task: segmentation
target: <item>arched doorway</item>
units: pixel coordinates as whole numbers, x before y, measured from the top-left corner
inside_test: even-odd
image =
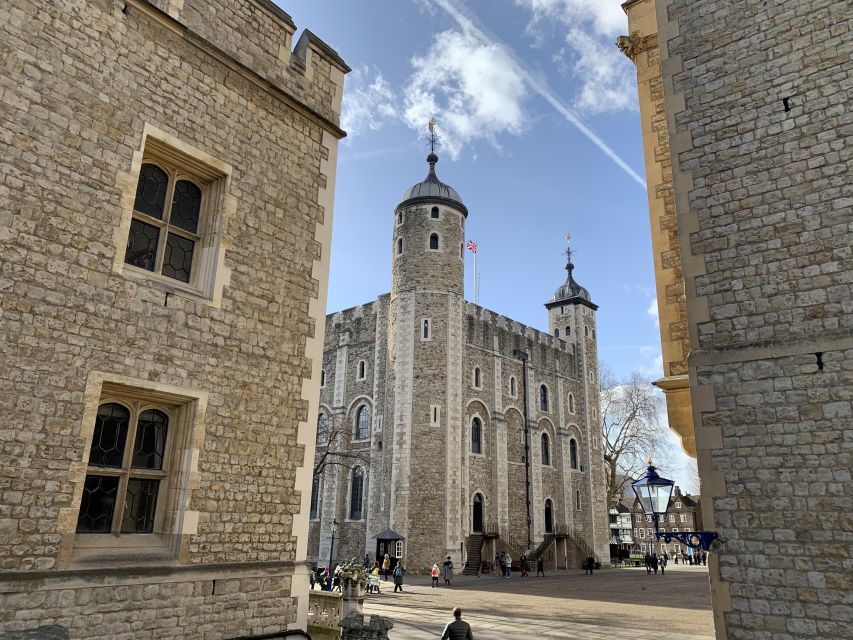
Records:
[[[477,533],[482,533],[483,529],[483,497],[478,493],[474,495],[472,510],[472,532]]]
[[[545,533],[554,533],[553,520],[553,504],[551,500],[547,499],[545,503]]]

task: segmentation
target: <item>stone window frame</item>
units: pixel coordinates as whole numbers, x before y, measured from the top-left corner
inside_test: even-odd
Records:
[[[579,488],[577,491],[576,489],[576,498],[575,503],[576,511],[582,511],[582,501],[581,496]]]
[[[309,520],[317,523],[320,519],[322,496],[322,491],[323,481],[322,474],[318,474],[312,478],[312,492],[309,507]]]
[[[540,438],[540,454],[542,466],[550,467],[552,466],[551,439],[547,431],[542,431]]]
[[[394,550],[396,559],[401,559],[403,556],[404,545],[402,540],[396,540],[395,543],[395,548]]]
[[[353,415],[353,423],[352,442],[369,442],[371,429],[370,424],[372,417],[372,407],[370,403],[362,400],[357,405]],[[360,438],[359,425],[360,416],[365,408],[367,411],[367,426],[366,435]]]
[[[568,393],[568,410],[570,414],[576,414],[575,398],[573,393]]]
[[[441,423],[441,405],[430,405],[430,423],[431,427],[440,427]]]
[[[675,502],[675,508],[677,509],[681,509],[682,507],[682,502],[678,501],[680,502]]]
[[[571,326],[569,325],[568,324],[565,328],[565,334],[567,338],[571,336]]]
[[[581,472],[579,447],[577,438],[574,435],[569,437],[569,466],[571,471],[576,472]],[[573,449],[575,454],[573,458],[572,455]]]
[[[555,328],[554,331],[554,335],[557,339],[558,338],[560,337],[559,332],[559,328]]]
[[[366,518],[366,510],[364,502],[367,494],[367,482],[368,474],[364,465],[356,465],[348,475],[346,514],[345,522],[364,522]],[[361,480],[360,495],[361,499],[360,512],[360,517],[357,518],[353,517],[352,501],[354,489],[354,482],[357,471],[361,471]]]
[[[475,366],[472,370],[471,385],[473,389],[478,390],[482,390],[482,371],[479,366]]]
[[[197,511],[188,509],[192,493],[199,485],[198,456],[204,440],[207,393],[130,377],[95,371],[89,374],[84,395],[84,405],[79,437],[85,443],[78,463],[73,465],[68,479],[74,484],[74,497],[70,506],[60,510],[58,532],[61,537],[58,568],[95,566],[102,567],[152,563],[159,564],[166,560],[184,561],[188,554],[189,538],[197,533],[199,516]],[[95,533],[77,533],[76,528],[98,410],[101,405],[120,400],[130,401],[147,406],[167,407],[171,416],[163,467],[167,475],[163,485],[159,489],[153,533],[144,534],[128,533],[111,534]]]
[[[420,341],[425,342],[432,341],[432,318],[421,318],[420,325]]]
[[[395,257],[401,256],[405,254],[405,245],[404,238],[401,237],[397,239],[396,246]]]
[[[121,199],[119,224],[114,227],[113,244],[116,250],[113,263],[113,272],[131,280],[148,285],[169,294],[179,295],[219,308],[221,304],[223,287],[230,278],[230,271],[225,267],[224,257],[229,244],[225,237],[228,220],[236,214],[237,200],[229,193],[233,168],[228,164],[176,137],[146,123],[144,127],[140,149],[133,153],[130,170],[120,175]],[[191,279],[188,283],[126,263],[125,258],[132,221],[143,215],[134,211],[136,191],[142,166],[150,162],[168,171],[171,180],[188,179],[202,188],[202,202]],[[167,237],[164,232],[157,245],[164,245]]]
[[[364,358],[358,361],[356,368],[356,381],[364,381],[368,378],[367,369],[367,362]]]
[[[543,531],[548,534],[552,534],[555,530],[557,525],[556,520],[556,511],[555,502],[550,496],[546,496],[542,504],[543,506]],[[551,509],[551,520],[552,530],[548,532],[546,527],[547,519],[545,516],[545,512],[547,511],[547,507],[550,502]]]
[[[509,383],[509,397],[513,398],[517,398],[517,380],[515,376],[510,376]]]
[[[430,211],[430,220],[442,220],[442,213],[439,207],[433,206]]]
[[[540,412],[545,413],[550,413],[550,389],[546,383],[541,383],[538,390],[537,405]],[[545,393],[543,397],[543,389]]]
[[[396,226],[402,226],[404,223],[404,213],[401,211],[397,213],[397,219]]]
[[[441,234],[436,231],[432,231],[428,234],[426,246],[426,251],[430,253],[442,253],[442,241]],[[437,239],[436,240],[436,244],[437,248],[434,249],[431,247],[433,238]]]
[[[481,417],[475,413],[469,418],[469,448],[468,446],[469,455],[485,457],[484,434],[484,423]],[[480,451],[474,451],[474,426],[475,420],[479,425],[479,430],[477,442]]]

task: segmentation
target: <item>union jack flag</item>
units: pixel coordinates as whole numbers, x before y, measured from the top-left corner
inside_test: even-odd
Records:
[[[469,240],[466,246],[471,251],[476,254],[477,252],[477,245],[474,241]]]

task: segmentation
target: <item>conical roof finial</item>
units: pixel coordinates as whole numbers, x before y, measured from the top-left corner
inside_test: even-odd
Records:
[[[429,132],[428,137],[428,144],[430,148],[430,153],[427,158],[427,162],[429,163],[431,172],[434,171],[434,167],[438,160],[438,157],[435,152],[436,148],[440,145],[440,139],[435,130],[436,121],[433,116],[428,123],[428,128]]]

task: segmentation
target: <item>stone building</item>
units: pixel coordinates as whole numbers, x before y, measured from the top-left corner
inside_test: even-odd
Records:
[[[292,18],[267,0],[93,0],[75,3],[9,0],[0,4],[0,177],[0,361],[0,402],[4,415],[0,444],[0,636],[41,626],[70,638],[232,638],[306,627],[308,603],[307,532],[325,307],[341,97],[346,64],[309,30],[295,42]]]
[[[550,332],[538,331],[463,299],[466,207],[457,192],[437,179],[435,168],[438,157],[430,153],[428,177],[408,190],[387,221],[393,226],[391,292],[369,303],[327,317],[318,434],[318,473],[315,479],[309,555],[323,565],[329,562],[332,524],[337,523],[336,557],[399,558],[410,571],[422,572],[450,555],[458,569],[465,560],[475,570],[502,548],[517,557],[527,549],[549,554],[558,566],[577,565],[581,554],[592,552],[607,560],[609,537],[600,439],[595,304],[573,277],[573,263],[567,263],[568,277],[547,305]]]
[[[723,0],[630,0],[624,4],[631,30],[618,44],[637,64],[653,238],[657,236],[655,262],[665,359],[675,363],[668,376],[687,374],[690,392],[681,387],[676,428],[687,450],[698,456],[704,527],[719,532],[710,572],[717,638],[850,639],[853,540],[851,463],[853,371],[853,208],[850,149],[853,142],[851,13],[849,3],[818,0],[731,3]],[[685,330],[683,345],[666,349]]]

